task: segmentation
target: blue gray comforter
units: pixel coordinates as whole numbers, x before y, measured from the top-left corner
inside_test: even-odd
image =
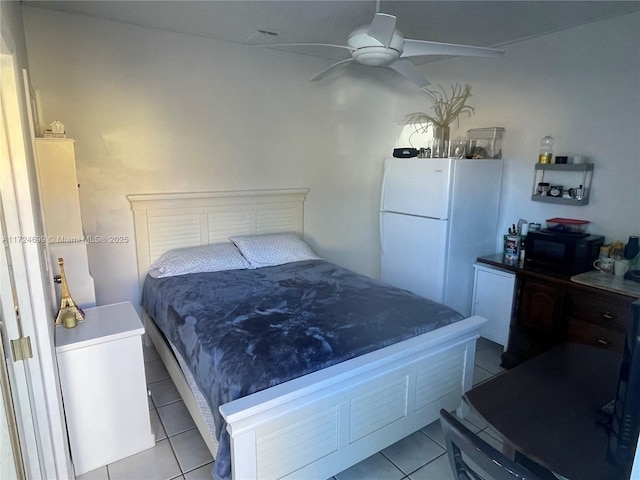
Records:
[[[257,269],[192,274],[165,278],[147,278],[144,284],[142,302],[146,311],[187,362],[198,386],[207,399],[215,418],[219,448],[213,472],[214,478],[231,478],[229,438],[218,410],[220,405],[258,391],[460,320],[463,316],[449,308],[321,260],[313,260]]]

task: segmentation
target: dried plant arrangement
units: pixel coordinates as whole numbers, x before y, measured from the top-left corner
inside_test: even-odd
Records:
[[[439,90],[432,90],[426,87],[422,89],[427,95],[433,99],[433,114],[422,112],[415,112],[407,115],[408,119],[406,124],[414,124],[417,132],[424,133],[430,124],[436,127],[447,127],[455,120],[459,120],[459,116],[463,113],[466,113],[470,116],[475,113],[474,108],[465,104],[471,95],[471,87],[467,83],[463,86],[456,83],[451,85],[451,90],[450,94],[439,84]]]

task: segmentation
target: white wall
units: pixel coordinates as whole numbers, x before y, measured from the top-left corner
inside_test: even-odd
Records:
[[[58,118],[66,125],[68,136],[75,138],[84,228],[87,235],[128,235],[133,239],[132,215],[125,195],[131,193],[293,187],[310,187],[306,208],[305,228],[308,241],[321,256],[367,274],[378,274],[377,199],[383,158],[394,148],[395,74],[389,70],[370,76],[343,77],[333,82],[313,83],[308,80],[332,62],[326,60],[262,49],[31,8],[23,8],[33,82],[39,92],[45,125]],[[134,242],[127,244],[89,245],[90,268],[95,280],[98,305],[126,299],[138,302]],[[415,88],[401,78],[399,91],[416,92]]]
[[[500,126],[507,127],[502,156],[506,159],[500,227],[505,234],[508,226],[522,218],[544,224],[545,219],[558,216],[591,220],[590,231],[605,235],[607,241],[627,241],[628,235],[640,235],[640,14],[635,13],[506,46],[506,55],[500,59],[453,59],[434,64],[430,74],[435,83],[466,82],[471,84],[473,97],[468,102],[476,108],[476,116],[461,118],[459,135],[469,128]],[[562,206],[531,201],[534,165],[537,160],[540,138],[549,133],[555,138],[555,153],[559,155],[588,155],[595,164],[592,195],[588,206]]]
[[[426,97],[392,71],[354,66],[349,74],[318,83],[308,81],[330,61],[31,8],[23,7],[33,85],[39,89],[44,124],[60,119],[77,143],[77,165],[86,235],[134,235],[126,193],[292,187],[310,187],[304,222],[308,241],[321,256],[360,272],[377,277],[379,248],[377,208],[383,160],[396,144],[404,114],[431,106]],[[614,240],[640,233],[640,98],[639,14],[633,14],[507,46],[507,56],[499,59],[455,59],[424,65],[433,83],[471,83],[476,116],[461,121],[458,135],[473,127],[504,126],[507,130],[503,150],[506,161],[500,230],[521,218],[537,222],[557,215],[592,220],[592,230]],[[529,200],[539,139],[548,133],[556,138],[557,153],[590,155],[596,163],[593,193],[589,207],[558,207]],[[90,245],[89,254],[99,304],[138,299],[134,245]]]

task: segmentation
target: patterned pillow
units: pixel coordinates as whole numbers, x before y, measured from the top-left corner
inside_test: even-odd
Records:
[[[294,234],[290,233],[275,234],[235,236],[229,238],[238,248],[242,254],[249,262],[253,268],[278,265],[293,262],[316,259],[321,259],[314,254],[306,243]]]
[[[239,269],[247,269],[252,267],[231,242],[221,243],[185,248],[171,250],[165,253],[150,266],[149,275],[155,278],[161,278],[182,275],[190,273],[210,272]]]

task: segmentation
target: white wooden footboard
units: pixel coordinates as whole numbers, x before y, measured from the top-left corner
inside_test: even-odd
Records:
[[[460,407],[462,393],[471,388],[475,353],[475,343],[485,319],[475,316],[451,325],[228,403],[219,407],[231,438],[233,475],[235,479],[273,478],[327,478],[353,465],[438,419],[440,407],[452,410]]]

